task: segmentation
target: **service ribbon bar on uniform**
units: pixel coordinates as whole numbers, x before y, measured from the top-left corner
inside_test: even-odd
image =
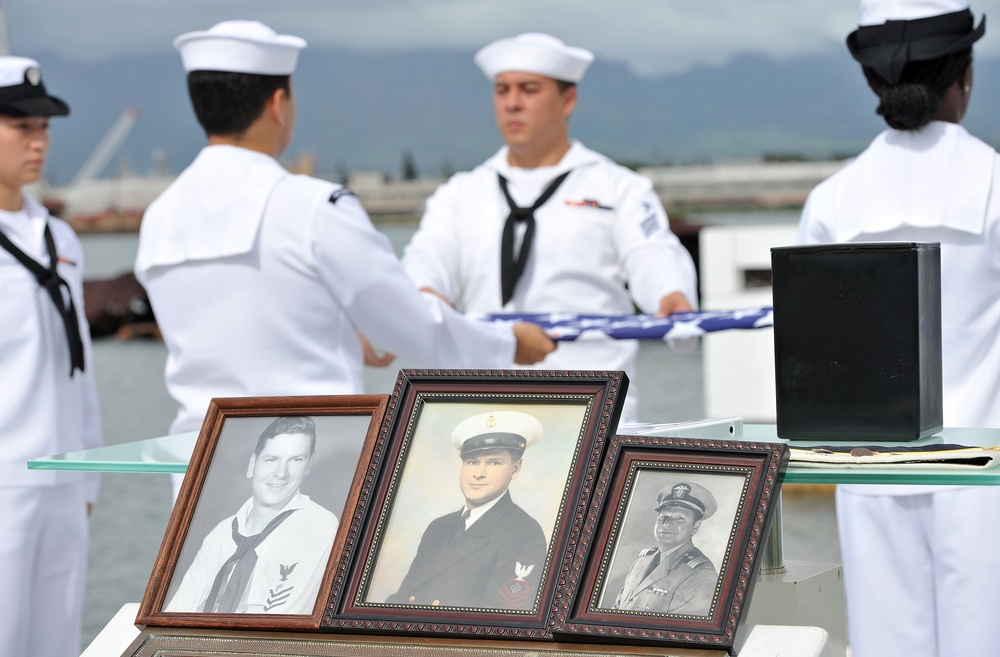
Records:
[[[670,340],[694,338],[713,332],[732,329],[753,329],[771,327],[773,323],[773,308],[768,305],[743,309],[718,311],[698,311],[675,313],[667,317],[660,317],[644,314],[618,315],[601,315],[566,313],[469,313],[469,315],[487,321],[514,323],[521,321],[531,322],[542,326],[553,339],[559,341],[572,341],[602,336],[615,339]]]

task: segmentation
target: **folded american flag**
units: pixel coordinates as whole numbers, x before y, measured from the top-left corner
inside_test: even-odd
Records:
[[[740,310],[683,312],[660,318],[653,315],[636,314],[630,315],[601,315],[566,313],[467,313],[478,319],[512,323],[523,321],[535,323],[543,327],[554,340],[569,341],[593,337],[604,337],[616,339],[670,340],[696,338],[711,332],[733,329],[753,329],[773,326],[773,309],[769,306],[759,306]]]

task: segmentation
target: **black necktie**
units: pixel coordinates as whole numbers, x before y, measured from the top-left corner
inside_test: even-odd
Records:
[[[256,547],[288,517],[296,510],[292,509],[283,512],[271,520],[265,528],[256,535],[244,536],[238,532],[238,520],[234,517],[232,524],[232,538],[236,546],[235,552],[220,568],[214,581],[213,586],[202,610],[206,612],[234,613],[248,585],[257,561]]]
[[[57,270],[58,258],[53,237],[48,223],[46,222],[44,234],[49,257],[49,267],[45,268],[17,247],[4,233],[0,230],[0,245],[32,273],[40,285],[47,291],[63,321],[70,351],[71,364],[70,377],[74,375],[76,369],[84,372],[84,352],[77,315],[71,289],[66,281],[59,276]],[[64,297],[63,288],[67,291]]]
[[[510,211],[503,228],[501,248],[501,286],[502,304],[506,305],[512,297],[517,282],[523,273],[532,243],[535,225],[534,212],[542,206],[554,193],[571,171],[566,171],[551,182],[530,208],[518,207],[510,196],[507,179],[498,174],[499,183],[508,204]],[[526,228],[518,256],[514,257],[514,241],[515,225],[522,220],[526,223]]]
[[[470,511],[467,507],[461,515],[458,522],[453,529],[452,534],[449,538],[449,542],[456,539],[462,535],[463,535],[466,530],[466,522],[470,515]]]

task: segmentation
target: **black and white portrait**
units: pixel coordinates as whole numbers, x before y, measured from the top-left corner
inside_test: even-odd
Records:
[[[710,616],[716,604],[719,577],[728,562],[728,553],[746,477],[739,474],[709,474],[659,466],[637,467],[629,490],[617,534],[608,547],[610,555],[606,576],[598,594],[597,608],[604,610],[695,616]]]
[[[317,416],[234,417],[225,420],[165,598],[163,612],[245,613],[250,614],[313,614],[337,528],[371,419],[367,415]]]

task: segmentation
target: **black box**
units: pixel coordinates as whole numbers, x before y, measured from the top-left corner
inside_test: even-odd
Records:
[[[792,440],[837,441],[908,441],[934,434],[943,427],[942,394],[940,252],[939,243],[873,242],[771,248],[774,322],[777,436]]]

